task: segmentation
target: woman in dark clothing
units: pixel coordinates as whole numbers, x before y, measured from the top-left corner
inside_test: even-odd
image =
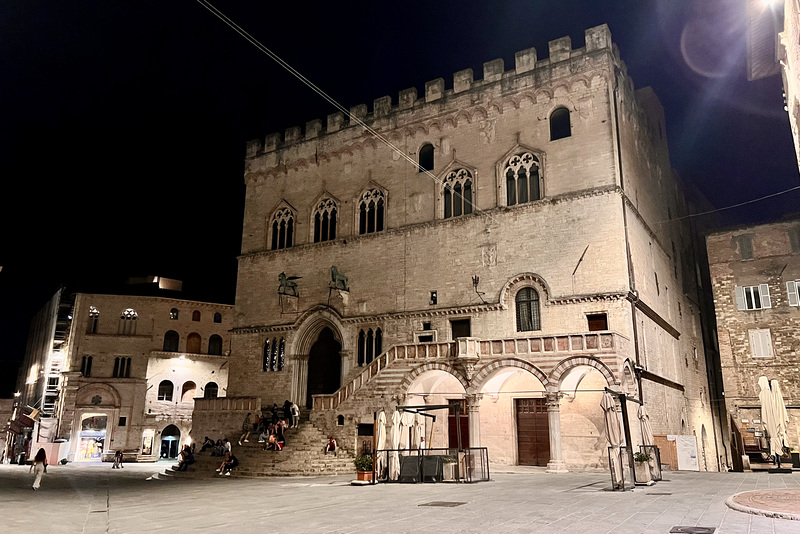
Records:
[[[288,400],[286,400],[283,406],[283,419],[287,421],[287,422],[291,421],[291,407],[292,403]]]
[[[272,410],[272,422],[273,424],[277,423],[279,419],[279,415],[278,414],[279,410],[278,405],[274,402],[271,412]]]

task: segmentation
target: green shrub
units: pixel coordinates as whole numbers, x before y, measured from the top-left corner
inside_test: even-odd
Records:
[[[354,458],[354,465],[358,471],[371,471],[373,466],[373,459],[371,455],[360,455]]]

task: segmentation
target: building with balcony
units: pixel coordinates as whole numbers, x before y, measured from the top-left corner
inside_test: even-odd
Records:
[[[608,465],[606,434],[600,402],[606,387],[626,395],[632,448],[641,443],[636,410],[641,401],[649,409],[656,435],[696,435],[701,469],[716,469],[725,449],[719,445],[710,406],[697,284],[696,242],[680,215],[687,213],[684,192],[669,163],[663,110],[651,89],[635,89],[606,25],[586,30],[584,47],[573,48],[569,36],[550,42],[547,59],[531,49],[518,52],[510,70],[501,59],[485,62],[481,80],[469,69],[426,83],[423,96],[414,87],[376,100],[370,111],[364,104],[310,123],[248,143],[245,167],[246,200],[229,373],[228,404],[198,401],[196,411],[208,427],[236,432],[246,411],[290,400],[305,408],[313,425],[337,437],[340,446],[353,452],[369,443],[374,412],[404,405],[459,405],[460,411],[439,410],[423,431],[429,447],[455,447],[459,429],[464,445],[488,447],[491,462],[547,466],[550,471]]]

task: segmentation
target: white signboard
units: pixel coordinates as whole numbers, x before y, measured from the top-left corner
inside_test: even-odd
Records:
[[[678,470],[686,470],[699,471],[699,465],[696,436],[691,435],[668,435],[667,438],[670,441],[675,441],[676,443]]]

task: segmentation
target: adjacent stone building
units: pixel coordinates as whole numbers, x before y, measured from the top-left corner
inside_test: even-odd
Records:
[[[599,401],[606,387],[645,402],[657,435],[697,435],[701,469],[717,469],[719,456],[710,407],[696,280],[697,265],[688,226],[675,219],[686,212],[683,191],[669,164],[663,109],[650,88],[635,90],[606,25],[586,30],[584,48],[573,48],[569,37],[550,42],[547,59],[531,49],[518,52],[510,70],[501,59],[485,62],[481,80],[469,69],[426,83],[422,96],[413,88],[352,109],[348,117],[336,113],[248,144],[245,168],[246,197],[227,403],[197,401],[194,420],[235,434],[244,412],[290,399],[306,409],[312,422],[350,451],[364,446],[363,437],[371,433],[374,411],[403,405],[458,404],[461,415],[443,410],[425,426],[425,438],[430,447],[454,447],[458,427],[465,444],[488,447],[491,462],[548,466],[553,471],[607,464],[606,433]],[[641,443],[635,401],[628,401],[632,447]]]
[[[762,375],[779,382],[789,414],[788,445],[795,448],[800,444],[800,415],[796,409],[800,401],[800,377],[798,373],[800,342],[800,301],[797,282],[800,278],[800,219],[767,224],[734,228],[710,234],[706,239],[715,303],[725,403],[734,427],[744,437],[744,444],[756,447],[757,432],[762,432],[758,379]]]
[[[58,454],[72,461],[107,459],[118,449],[123,450],[127,460],[152,461],[162,457],[176,457],[180,444],[187,442],[192,426],[192,411],[195,397],[215,398],[225,396],[228,383],[227,366],[234,307],[228,305],[193,301],[173,297],[179,292],[172,290],[169,295],[69,293],[69,305],[63,318],[69,322],[68,336],[60,341],[57,352],[59,367],[55,384],[42,373],[36,378],[39,367],[24,368],[25,391],[52,388],[55,393],[55,411],[43,413],[37,428],[32,428],[31,445],[56,442],[69,444],[59,446]],[[149,285],[179,289],[181,282],[155,277]],[[26,396],[26,404],[38,409],[50,407]],[[126,293],[137,293],[137,286],[132,286]],[[46,382],[46,388],[38,388],[37,382]],[[166,293],[156,289],[142,293]],[[56,361],[51,354],[47,362]],[[45,309],[51,309],[55,298]]]

